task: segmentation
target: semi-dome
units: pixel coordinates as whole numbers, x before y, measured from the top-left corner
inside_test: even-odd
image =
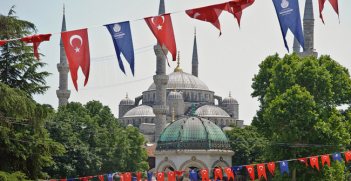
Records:
[[[205,90],[209,90],[207,86],[204,82],[194,75],[183,72],[174,72],[170,74],[168,74],[169,78],[169,80],[166,86],[166,89],[174,89],[175,87],[178,89],[190,89]],[[148,91],[152,90],[156,90],[156,86],[153,82],[152,84],[149,88]]]
[[[224,98],[222,102],[222,104],[238,104],[238,102],[235,98],[231,97],[231,94],[229,94],[229,97]]]
[[[145,105],[141,105],[141,106],[136,107],[128,111],[123,117],[123,118],[134,117],[155,117],[155,114],[153,112],[153,108],[149,106]]]
[[[135,104],[134,101],[129,98],[128,97],[128,93],[126,97],[127,98],[125,98],[121,100],[119,105],[134,105]]]
[[[219,107],[212,105],[206,105],[202,106],[195,111],[196,115],[203,117],[230,117],[230,115],[225,111]]]
[[[169,93],[167,97],[167,99],[183,99],[183,97],[181,93],[179,92],[173,91]]]
[[[172,150],[170,149],[181,150],[185,149],[188,150],[194,149],[207,150],[212,149],[227,150],[231,150],[230,142],[227,137],[225,132],[218,125],[211,121],[203,118],[197,117],[187,117],[174,122],[173,122],[165,128],[158,139],[157,144],[156,151],[165,150]]]

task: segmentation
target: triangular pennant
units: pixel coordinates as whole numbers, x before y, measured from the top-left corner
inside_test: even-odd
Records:
[[[33,43],[34,54],[38,61],[39,61],[39,57],[38,50],[37,50],[40,43],[44,41],[49,41],[51,36],[51,34],[41,34],[39,35],[35,35],[27,37],[22,37],[21,39],[28,44],[29,43]]]
[[[235,174],[236,175],[237,175],[237,171],[241,170],[242,168],[242,166],[233,166],[235,167],[231,167]]]
[[[220,168],[215,168],[214,170],[215,174],[215,178],[213,179],[217,180],[218,178],[222,181],[223,180],[222,177],[222,169]]]
[[[104,175],[98,175],[98,178],[101,180],[99,181],[104,181]]]
[[[310,157],[310,162],[313,169],[314,167],[315,165],[316,167],[319,171],[318,157],[318,156],[314,157]]]
[[[322,12],[324,8],[324,4],[326,0],[319,0],[319,7],[320,17],[324,25],[323,15],[322,17]],[[338,2],[338,0],[329,0],[329,1],[332,6],[334,10],[338,15],[339,18]]]
[[[281,174],[282,176],[285,170],[288,174],[289,176],[289,172],[288,161],[280,161],[282,162],[278,162],[280,163]]]
[[[341,153],[334,153],[333,155],[332,153],[334,161],[338,160],[341,164],[342,163],[341,158]]]
[[[208,170],[206,169],[202,169],[201,171],[202,181],[210,181],[209,176]]]
[[[106,174],[106,175],[108,179],[108,181],[115,181],[113,179],[113,175],[115,174],[112,173],[110,174]],[[123,177],[121,177],[120,181],[123,181]],[[119,174],[122,175],[124,174]]]
[[[168,172],[167,173],[168,177],[168,181],[175,181],[175,173],[171,171],[170,171]]]
[[[344,152],[347,163],[350,159],[351,161],[351,151],[347,151],[349,152]]]
[[[329,155],[322,155],[321,157],[323,168],[324,166],[324,162],[327,162],[329,167],[330,167],[330,160]]]
[[[260,179],[262,175],[263,175],[266,180],[267,180],[265,168],[265,164],[258,164],[257,167],[258,174],[258,178]]]
[[[275,169],[275,162],[271,162],[267,164],[269,170],[274,177]]]
[[[142,181],[141,177],[142,173],[143,172],[136,172],[137,177],[137,181]]]
[[[254,167],[253,165],[250,165],[246,166],[246,167],[251,179],[254,180],[255,180],[255,176]]]
[[[190,177],[190,181],[197,181],[197,170],[189,170]]]
[[[83,181],[90,181],[88,180],[94,177],[95,176],[90,176],[86,177],[80,177],[79,179]]]
[[[7,42],[7,40],[2,40],[4,41],[0,41],[0,46],[1,46]]]
[[[148,181],[152,181],[152,178],[153,172],[147,172]]]
[[[305,163],[306,167],[307,165],[308,167],[307,158],[299,158],[298,160],[301,162]]]
[[[183,176],[181,175],[187,171],[174,171],[174,172],[178,177],[178,181],[179,181],[181,176]]]
[[[130,172],[125,172],[124,175],[124,181],[131,181],[132,177]]]
[[[226,168],[225,169],[227,176],[228,179],[227,180],[229,181],[231,177],[233,181],[235,181],[234,174],[231,168],[232,167],[228,167]]]
[[[164,172],[156,172],[157,177],[157,181],[164,181]]]

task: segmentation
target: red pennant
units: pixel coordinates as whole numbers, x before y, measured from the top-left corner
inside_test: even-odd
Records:
[[[221,3],[223,4],[218,4],[204,7],[187,10],[186,9],[186,13],[189,17],[203,21],[209,22],[216,27],[220,32],[220,36],[221,34],[221,29],[219,19],[218,19],[223,10],[226,8],[227,4],[228,3]]]
[[[272,174],[274,177],[275,169],[275,162],[271,162],[267,164],[267,166],[269,170]]]
[[[321,157],[323,168],[324,166],[324,162],[326,161],[327,162],[329,167],[330,167],[330,162],[329,155],[322,155]]]
[[[66,181],[66,179],[59,179],[59,181]],[[49,180],[52,181],[57,181],[55,180]]]
[[[141,177],[142,173],[143,172],[136,172],[137,177],[137,181],[141,181],[140,180],[142,181]]]
[[[206,169],[202,169],[201,172],[202,177],[202,181],[210,181],[209,176],[208,170]]]
[[[124,176],[124,174],[119,174],[120,178],[120,181],[125,181]]]
[[[257,165],[258,175],[259,180],[260,179],[262,175],[263,175],[266,180],[267,180],[265,168],[265,164],[259,164]]]
[[[164,181],[164,172],[157,172],[157,181]]]
[[[124,178],[125,180],[123,181],[131,181],[131,173],[129,172],[125,172],[124,174]]]
[[[20,38],[23,40],[21,41],[23,41],[27,43],[27,44],[29,43],[33,43],[34,53],[34,54],[38,61],[39,61],[38,49],[37,51],[37,49],[41,42],[45,41],[49,41],[51,36],[51,34],[42,34],[40,35],[35,35],[27,37]]]
[[[170,171],[168,172],[167,173],[168,177],[168,181],[175,181],[176,177],[175,179],[175,173],[171,171]]]
[[[324,8],[324,4],[326,0],[319,0],[319,5],[320,17],[324,25],[324,21],[322,16],[322,12]],[[335,11],[338,15],[339,18],[338,4],[338,0],[329,0],[330,3]]]
[[[104,181],[104,175],[97,175],[100,180],[100,181]]]
[[[178,176],[178,180],[179,180],[182,174],[186,172],[187,171],[174,171],[174,173]]]
[[[172,55],[172,60],[174,61],[176,60],[176,56],[177,50],[176,45],[173,28],[171,19],[170,14],[166,14],[158,16],[145,18],[144,18],[147,24],[152,32],[156,38],[160,46],[165,45],[166,47]],[[165,55],[166,56],[165,52],[163,52]]]
[[[318,156],[314,157],[310,157],[310,162],[313,169],[314,167],[315,165],[318,170],[319,171]]]
[[[242,13],[242,11],[246,8],[250,6],[254,3],[255,0],[234,0],[227,3],[227,6],[225,10],[234,15],[235,19],[236,18],[239,25],[240,28],[240,24]]]
[[[301,163],[302,162],[306,164],[306,166],[308,166],[307,159],[308,158],[300,158],[298,159]]]
[[[351,151],[347,151],[349,152],[344,152],[347,163],[350,159],[351,161]]]
[[[215,180],[219,179],[218,178],[222,181],[222,169],[220,168],[216,168],[214,169],[215,175]]]
[[[69,63],[70,71],[73,83],[77,91],[78,91],[77,79],[78,79],[77,72],[80,66],[85,76],[85,80],[84,87],[87,83],[89,78],[90,64],[90,59],[89,46],[87,29],[81,29],[83,30],[70,31],[66,32],[62,32],[61,35],[65,50],[67,58]]]
[[[0,41],[0,46],[1,46],[7,42],[7,40],[2,40],[4,41]]]
[[[253,165],[248,165],[250,166],[246,166],[248,172],[252,180],[255,180],[255,176],[254,167]]]
[[[94,177],[95,176],[90,176],[86,177],[81,177],[78,179],[85,181],[90,181],[88,180]]]
[[[229,181],[232,176],[233,181],[235,181],[234,174],[231,168],[232,167],[229,167],[225,168],[225,169],[228,179],[227,180]]]

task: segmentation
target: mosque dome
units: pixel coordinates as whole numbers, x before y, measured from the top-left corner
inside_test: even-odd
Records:
[[[135,104],[134,101],[129,98],[128,97],[128,93],[126,97],[127,98],[125,98],[121,100],[119,105],[134,105]]]
[[[179,92],[173,91],[169,93],[167,97],[167,99],[183,99],[183,97],[181,93]]]
[[[231,97],[231,93],[230,92],[229,97],[224,98],[222,102],[222,104],[238,104],[238,102],[235,98]]]
[[[195,111],[196,115],[203,117],[230,117],[230,115],[225,111],[219,107],[212,105],[206,105],[202,106]]]
[[[123,118],[134,117],[155,117],[155,114],[153,112],[153,108],[149,106],[145,105],[141,105],[132,109],[127,112],[126,113],[123,117]]]
[[[187,117],[171,123],[164,130],[161,134],[157,142],[156,151],[165,150],[176,150],[183,149],[190,150],[188,149],[203,150],[215,149],[224,150],[231,150],[230,142],[227,137],[225,132],[218,125],[213,122],[203,118],[197,117]]]

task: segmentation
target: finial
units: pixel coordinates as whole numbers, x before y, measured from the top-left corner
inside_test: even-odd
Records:
[[[192,106],[190,116],[195,116],[193,117],[197,116],[195,113],[195,104],[193,102]]]
[[[173,106],[172,115],[172,122],[174,122],[174,108]]]
[[[126,94],[126,98],[128,98],[128,91]]]
[[[229,97],[231,97],[231,90],[229,93]]]
[[[176,92],[176,87],[175,85],[174,92]]]
[[[196,28],[195,26],[194,35],[196,35]]]
[[[174,70],[174,72],[183,72],[183,71],[180,67],[180,51],[178,51],[178,59],[177,66]]]
[[[63,14],[65,14],[65,4],[63,4]]]

